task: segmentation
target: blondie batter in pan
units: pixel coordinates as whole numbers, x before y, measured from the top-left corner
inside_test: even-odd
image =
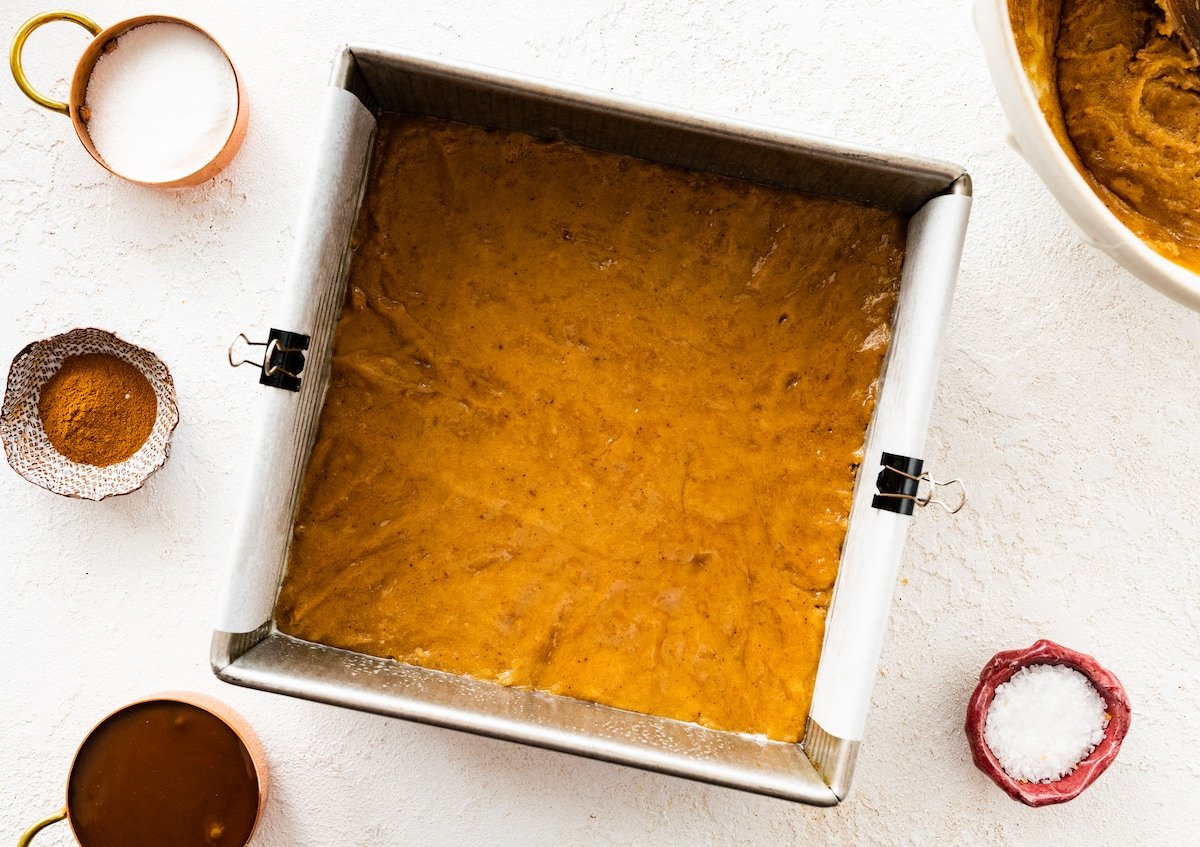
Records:
[[[572,146],[430,119],[383,116],[370,186],[360,218],[348,296],[336,336],[331,382],[297,517],[290,562],[277,608],[280,629],[298,637],[423,666],[791,742],[802,734],[861,450],[891,326],[907,221],[896,214]]]

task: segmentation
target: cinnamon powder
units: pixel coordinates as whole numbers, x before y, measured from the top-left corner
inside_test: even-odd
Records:
[[[97,466],[107,466],[124,461],[136,453],[149,437],[157,417],[157,402],[154,390],[145,376],[130,363],[106,353],[90,353],[67,357],[58,370],[42,388],[38,406],[43,428],[50,442],[59,453],[72,461]]]

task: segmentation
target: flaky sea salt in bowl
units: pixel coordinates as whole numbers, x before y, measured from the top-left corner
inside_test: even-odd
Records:
[[[1091,657],[1042,639],[1027,649],[1000,652],[985,666],[968,706],[965,729],[976,766],[1013,798],[1034,807],[1066,802],[1077,796],[1102,774],[1116,757],[1130,724],[1130,708],[1126,693],[1119,680]]]

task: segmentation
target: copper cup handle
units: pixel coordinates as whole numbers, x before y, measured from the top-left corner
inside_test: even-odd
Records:
[[[43,829],[51,825],[67,818],[68,814],[67,809],[65,808],[40,820],[32,825],[21,837],[17,843],[17,847],[27,847],[32,841],[35,835]]]
[[[48,23],[58,21],[69,21],[84,27],[94,36],[101,32],[101,27],[89,18],[81,14],[63,10],[58,10],[38,14],[26,21],[17,31],[10,52],[10,67],[15,81],[21,91],[35,103],[45,108],[65,115],[69,115],[69,107],[67,103],[50,99],[34,89],[26,76],[22,63],[22,53],[26,40],[33,31]]]

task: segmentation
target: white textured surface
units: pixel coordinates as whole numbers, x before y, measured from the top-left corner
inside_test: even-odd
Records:
[[[0,591],[6,659],[0,697],[0,839],[11,842],[25,822],[57,805],[73,747],[104,710],[150,690],[204,689],[236,705],[259,730],[273,767],[274,791],[258,845],[766,844],[1185,844],[1200,830],[1200,567],[1200,524],[1194,512],[1200,407],[1200,317],[1172,304],[1084,246],[1028,168],[1003,143],[1004,129],[964,0],[811,2],[527,0],[523,2],[169,3],[151,8],[93,0],[82,10],[104,23],[147,10],[179,14],[211,30],[226,46],[248,86],[252,107],[248,142],[230,169],[203,189],[166,195],[120,183],[91,163],[63,118],[32,107],[6,78],[0,84],[0,366],[31,341],[77,325],[99,325],[158,352],[174,372],[182,417],[170,462],[139,494],[97,504],[55,498],[0,467]],[[371,40],[960,162],[973,173],[978,191],[926,458],[971,485],[972,505],[957,517],[918,516],[903,565],[853,798],[841,808],[823,811],[217,684],[207,671],[206,651],[222,561],[247,449],[238,420],[258,388],[250,372],[228,370],[224,347],[239,330],[264,326],[286,265],[320,92],[338,41]],[[1128,686],[1135,717],[1120,757],[1094,787],[1069,805],[1032,811],[1012,802],[972,767],[960,723],[979,668],[997,649],[1026,646],[1042,635],[1097,656]],[[82,31],[62,23],[34,35],[27,48],[31,77],[64,92],[65,64],[85,43]],[[0,7],[0,41],[43,4],[12,0]],[[41,837],[39,846],[71,843],[62,830]]]

